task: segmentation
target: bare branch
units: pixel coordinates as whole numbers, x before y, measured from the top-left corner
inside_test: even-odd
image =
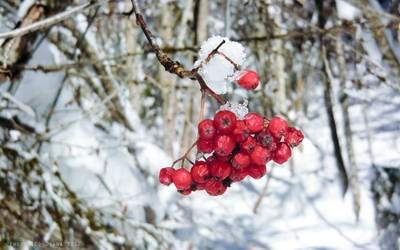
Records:
[[[38,30],[52,25],[60,22],[85,9],[89,7],[92,7],[99,4],[94,4],[97,2],[92,0],[86,3],[71,9],[58,14],[54,16],[41,21],[36,22],[31,24],[8,32],[2,33],[0,33],[0,39],[3,38],[9,38],[22,36],[24,35]]]

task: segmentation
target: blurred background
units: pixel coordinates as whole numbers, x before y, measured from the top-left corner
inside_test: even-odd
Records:
[[[173,188],[158,184],[158,171],[180,157],[196,139],[201,94],[198,82],[179,78],[165,71],[155,56],[134,16],[122,15],[133,7],[129,0],[99,1],[67,0],[63,1],[17,0],[0,0],[0,246],[11,249],[45,249],[59,247],[80,249],[400,249],[400,42],[400,1],[376,0],[242,0],[147,0],[139,1],[145,20],[160,46],[173,60],[177,60],[187,69],[193,68],[201,43],[213,35],[220,35],[241,43],[246,49],[247,58],[244,67],[258,72],[260,85],[253,93],[232,83],[225,97],[232,103],[248,102],[249,111],[270,117],[278,115],[304,132],[305,140],[294,151],[290,161],[282,165],[267,164],[267,176],[257,180],[247,177],[243,182],[232,185],[223,196],[212,197],[203,192],[196,192],[187,197],[180,194]],[[67,18],[60,22],[52,22],[26,34],[9,32],[42,20],[54,18],[58,13],[67,13]],[[209,95],[206,100],[205,118],[212,118],[219,106]]]

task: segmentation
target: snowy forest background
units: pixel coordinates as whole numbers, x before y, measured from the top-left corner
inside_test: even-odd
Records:
[[[242,103],[248,98],[250,112],[256,112],[271,117],[277,114],[302,131],[306,137],[289,162],[281,166],[268,163],[266,176],[259,180],[248,179],[231,187],[223,196],[212,197],[200,192],[185,197],[172,188],[158,184],[158,171],[180,157],[196,138],[201,92],[195,81],[168,73],[158,61],[133,15],[122,15],[132,9],[131,0],[97,1],[69,0],[62,1],[16,0],[0,0],[0,248],[66,247],[80,249],[399,249],[400,237],[400,1],[376,0],[243,0],[147,0],[139,1],[146,22],[161,48],[174,60],[179,61],[187,70],[192,68],[202,41],[214,35],[225,36],[242,44],[246,49],[247,57],[245,67],[257,71],[261,84],[254,93],[231,84],[225,97],[233,103]],[[64,20],[50,23],[24,35],[8,32],[83,6]],[[210,119],[218,108],[218,103],[209,96],[206,101],[205,117]]]

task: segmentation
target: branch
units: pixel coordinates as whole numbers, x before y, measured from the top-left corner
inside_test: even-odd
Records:
[[[8,32],[2,33],[0,33],[0,39],[5,38],[9,38],[22,36],[24,35],[38,30],[52,25],[60,22],[79,12],[88,7],[93,6],[94,6],[96,2],[95,0],[92,0],[84,4],[63,12],[56,15],[50,18],[30,24]]]
[[[136,19],[138,23],[139,23],[141,27],[143,32],[156,55],[159,62],[164,66],[165,70],[173,74],[175,74],[182,78],[186,77],[194,80],[195,78],[199,82],[201,89],[204,90],[216,99],[221,105],[227,103],[222,97],[218,95],[209,88],[202,77],[197,71],[197,69],[189,70],[184,69],[178,61],[174,61],[170,58],[169,58],[167,54],[161,50],[160,46],[156,43],[154,38],[151,32],[148,28],[145,22],[137,1],[138,0],[131,0],[132,4],[132,10],[123,14],[128,16],[135,13]],[[218,47],[213,51],[215,51],[220,47]],[[222,45],[223,43],[219,44]]]

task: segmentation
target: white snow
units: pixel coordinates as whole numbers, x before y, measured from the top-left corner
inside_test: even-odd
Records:
[[[352,20],[356,19],[355,18],[360,16],[361,12],[360,10],[352,5],[346,1],[342,0],[336,0],[336,4],[339,18],[351,21]]]
[[[223,110],[228,110],[232,112],[236,115],[237,119],[242,120],[244,119],[245,115],[249,112],[247,107],[248,103],[248,100],[246,98],[242,104],[229,103],[228,101],[226,104],[220,106],[217,112]]]
[[[226,42],[217,50],[229,58],[238,66],[242,65],[245,60],[245,49],[240,43],[231,41],[228,38],[219,36],[213,36],[207,40],[202,43],[201,48],[199,52],[199,59],[195,62],[194,67],[200,67],[199,72],[204,79],[208,87],[216,93],[218,94],[222,94],[226,93],[227,89],[227,83],[228,77],[232,76],[235,72],[235,68],[233,64],[222,55],[218,54],[213,55],[209,62],[205,62],[206,59],[213,50],[223,41]]]

